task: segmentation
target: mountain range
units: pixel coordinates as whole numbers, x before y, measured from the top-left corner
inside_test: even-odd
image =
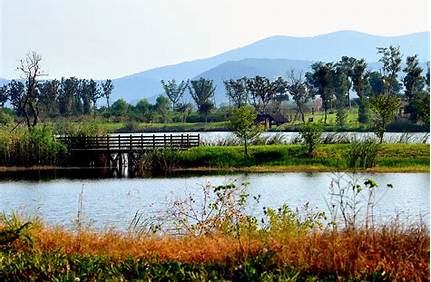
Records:
[[[224,92],[223,79],[236,78],[247,76],[263,75],[272,78],[279,76],[285,76],[290,70],[305,73],[313,62],[320,61],[337,61],[343,56],[351,56],[357,58],[364,58],[369,64],[371,70],[381,68],[376,63],[379,59],[376,48],[378,47],[399,46],[404,57],[418,53],[421,62],[429,62],[430,44],[430,32],[421,32],[398,36],[379,36],[353,31],[339,31],[331,33],[309,37],[275,36],[260,40],[256,42],[212,57],[160,67],[115,79],[113,81],[115,87],[112,96],[112,101],[121,98],[133,103],[143,98],[147,98],[152,101],[163,92],[160,80],[174,79],[178,81],[203,77],[214,80],[216,87],[216,104],[227,101]]]

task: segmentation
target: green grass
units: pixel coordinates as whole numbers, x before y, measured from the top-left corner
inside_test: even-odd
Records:
[[[313,157],[307,157],[305,154],[305,148],[301,145],[291,145],[251,146],[249,150],[249,156],[247,159],[243,153],[243,148],[239,146],[230,146],[198,147],[181,153],[178,155],[180,168],[200,168],[237,169],[250,168],[250,170],[259,170],[259,166],[263,171],[271,171],[271,167],[276,171],[284,170],[288,171],[301,169],[302,170],[315,170],[348,169],[346,158],[349,148],[349,144],[325,144],[318,146]],[[390,170],[399,171],[408,170],[429,171],[429,155],[430,153],[428,144],[385,144],[380,146],[377,162],[374,170]]]

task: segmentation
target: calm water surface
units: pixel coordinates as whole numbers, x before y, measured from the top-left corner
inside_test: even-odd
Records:
[[[167,208],[167,202],[184,197],[190,193],[200,193],[200,186],[210,183],[215,185],[226,184],[235,180],[240,183],[248,182],[250,195],[261,195],[260,204],[249,206],[249,212],[259,216],[263,206],[276,208],[287,202],[292,208],[301,207],[306,203],[320,210],[326,210],[330,182],[336,175],[329,173],[283,173],[261,174],[242,174],[219,176],[197,176],[158,178],[98,178],[99,172],[89,170],[85,173],[81,171],[28,173],[0,174],[0,210],[5,211],[17,210],[28,215],[39,215],[46,223],[70,226],[77,215],[79,194],[83,194],[83,209],[85,218],[92,221],[95,228],[104,228],[108,226],[124,230],[138,209],[149,213]],[[378,190],[377,197],[379,201],[376,208],[376,214],[380,222],[384,222],[398,214],[406,222],[418,221],[421,215],[425,222],[429,224],[430,196],[430,181],[428,173],[387,173],[385,174],[362,174],[357,177],[374,179],[382,186],[393,184],[394,188]],[[351,173],[343,176],[352,177]]]

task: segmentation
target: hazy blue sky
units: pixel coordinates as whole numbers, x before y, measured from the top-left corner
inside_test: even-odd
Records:
[[[154,67],[210,56],[274,35],[310,36],[340,30],[353,30],[382,35],[396,35],[428,30],[428,0],[294,0],[268,0],[262,1],[244,0],[1,0],[0,13],[1,20],[0,33],[0,77],[12,78],[18,75],[15,70],[18,60],[32,49],[43,55],[43,68],[53,77],[72,76],[99,78],[118,77]]]

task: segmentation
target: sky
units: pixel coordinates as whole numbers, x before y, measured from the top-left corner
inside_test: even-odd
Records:
[[[261,39],[275,35],[310,36],[341,30],[353,30],[378,35],[399,35],[428,30],[428,0],[268,0],[262,1],[251,0],[0,0],[0,78],[15,78],[20,76],[16,70],[19,60],[32,50],[42,55],[42,66],[50,78],[73,76],[99,79],[116,78],[155,67],[213,56],[228,50],[246,45]]]

